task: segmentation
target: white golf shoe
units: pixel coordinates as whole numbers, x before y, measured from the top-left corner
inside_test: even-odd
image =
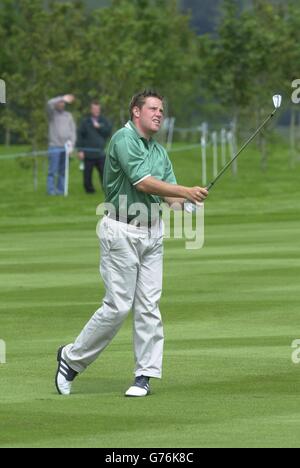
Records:
[[[144,397],[149,395],[150,393],[149,377],[143,376],[138,376],[140,377],[136,377],[133,386],[130,387],[125,394],[125,396],[130,397]]]
[[[58,367],[55,379],[55,382],[57,390],[60,395],[64,395],[66,396],[71,394],[72,384],[78,373],[73,370],[62,357],[62,352],[64,347],[60,347],[58,351],[57,356]]]

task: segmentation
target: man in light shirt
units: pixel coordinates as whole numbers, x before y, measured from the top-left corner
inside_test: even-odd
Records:
[[[70,95],[59,96],[48,101],[47,106],[47,110],[49,125],[49,144],[48,157],[49,161],[47,185],[47,193],[50,195],[64,195],[65,176],[66,156],[65,146],[68,142],[69,148],[74,148],[76,140],[76,127],[75,122],[71,113],[66,111],[65,108],[66,104],[72,104],[75,99],[74,95],[68,94]]]

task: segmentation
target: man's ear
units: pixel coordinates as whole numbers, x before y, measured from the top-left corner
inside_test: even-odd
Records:
[[[135,106],[133,109],[133,113],[134,117],[139,118],[140,116],[140,111],[139,107]]]

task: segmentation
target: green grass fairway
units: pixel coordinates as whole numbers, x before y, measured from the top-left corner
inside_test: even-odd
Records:
[[[7,363],[0,366],[0,447],[296,447],[300,445],[300,365],[291,363],[292,341],[300,337],[300,166],[290,169],[288,150],[279,144],[270,150],[269,171],[262,174],[255,144],[240,157],[239,176],[235,181],[229,173],[212,192],[206,204],[206,241],[203,250],[185,251],[183,240],[166,240],[164,286],[161,310],[164,318],[166,338],[163,381],[152,381],[153,394],[145,399],[124,399],[123,394],[132,380],[133,360],[130,317],[105,354],[74,383],[74,395],[66,398],[57,395],[54,386],[56,351],[59,345],[72,341],[101,302],[104,290],[98,271],[99,253],[95,230],[97,221],[95,210],[103,195],[87,196],[83,193],[77,161],[71,166],[71,195],[68,199],[48,198],[45,194],[45,165],[39,161],[39,191],[32,192],[32,166],[22,160],[1,160],[0,233],[0,291],[1,303],[0,338],[7,342]],[[185,152],[172,156],[179,183],[198,185],[201,179],[200,151]]]

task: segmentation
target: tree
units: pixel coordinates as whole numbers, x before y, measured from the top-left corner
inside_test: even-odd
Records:
[[[17,3],[10,0],[3,0],[1,7],[0,22],[0,42],[6,46],[1,48],[0,57],[0,65],[1,77],[6,82],[7,88],[7,104],[3,106],[0,118],[0,123],[3,127],[5,132],[5,142],[8,146],[11,140],[11,132],[17,132],[24,136],[26,132],[26,124],[22,115],[19,114],[16,103],[19,99],[22,89],[22,62],[15,60],[16,56],[16,51],[19,47],[19,43],[17,37],[17,32],[20,28],[21,19],[18,14]]]
[[[183,98],[187,83],[191,83],[195,75],[194,61],[198,61],[195,50],[196,36],[190,31],[187,17],[178,13],[175,0],[167,2],[159,0],[148,1],[138,0],[133,1],[125,0],[113,0],[111,8],[96,11],[93,16],[93,21],[86,35],[87,44],[86,65],[92,77],[99,76],[99,82],[90,87],[90,94],[96,93],[98,89],[104,97],[106,104],[116,120],[124,120],[127,110],[129,98],[139,89],[147,87],[157,87],[168,96],[176,109]]]
[[[292,167],[295,165],[299,151],[299,128],[297,132],[297,116],[300,121],[300,114],[298,108],[298,106],[293,103],[290,97],[292,93],[292,83],[295,79],[299,79],[299,73],[300,51],[298,46],[300,39],[300,8],[298,2],[291,0],[281,6],[280,16],[283,20],[281,23],[281,28],[279,32],[280,39],[277,46],[277,54],[280,60],[280,65],[279,70],[284,91],[285,97],[285,101],[289,103],[290,113],[290,163]]]
[[[0,15],[0,36],[5,39],[5,51],[0,51],[1,69],[6,70],[3,77],[9,83],[8,92],[10,103],[1,119],[2,123],[10,128],[18,129],[25,141],[32,143],[35,147],[45,141],[47,123],[45,113],[45,102],[54,95],[72,92],[77,96],[77,109],[83,110],[91,97],[100,97],[108,113],[118,125],[127,118],[127,108],[130,97],[139,89],[147,87],[157,87],[170,98],[171,111],[174,112],[182,106],[186,93],[191,95],[197,70],[196,35],[190,31],[188,17],[178,13],[176,0],[153,0],[149,1],[137,0],[113,0],[111,6],[91,11],[85,8],[84,2],[63,3],[56,0],[48,0],[45,9],[41,0],[4,0],[4,15]]]
[[[285,17],[281,15],[280,7],[261,0],[253,0],[252,8],[241,11],[234,0],[224,0],[224,11],[221,19],[217,37],[206,36],[200,39],[202,60],[202,83],[209,92],[209,97],[221,103],[237,124],[244,119],[254,127],[262,120],[271,104],[271,96],[285,89],[284,69],[283,64],[284,60],[279,51],[283,51],[285,47],[284,31],[286,30]],[[265,139],[267,132],[260,134],[260,145],[262,152],[262,167],[266,168],[267,158]]]
[[[55,95],[73,92],[79,97],[81,92],[84,92],[82,73],[84,54],[83,40],[90,13],[85,10],[83,2],[67,3],[62,3],[55,0],[50,0],[46,9],[40,0],[5,0],[0,17],[0,37],[5,39],[5,48],[0,51],[1,70],[4,70],[2,77],[7,81],[7,87],[8,103],[1,117],[0,123],[7,129],[7,135],[12,130],[18,132],[23,141],[32,143],[33,149],[45,143],[47,133],[46,104],[47,100]],[[80,97],[77,105],[80,106]]]

